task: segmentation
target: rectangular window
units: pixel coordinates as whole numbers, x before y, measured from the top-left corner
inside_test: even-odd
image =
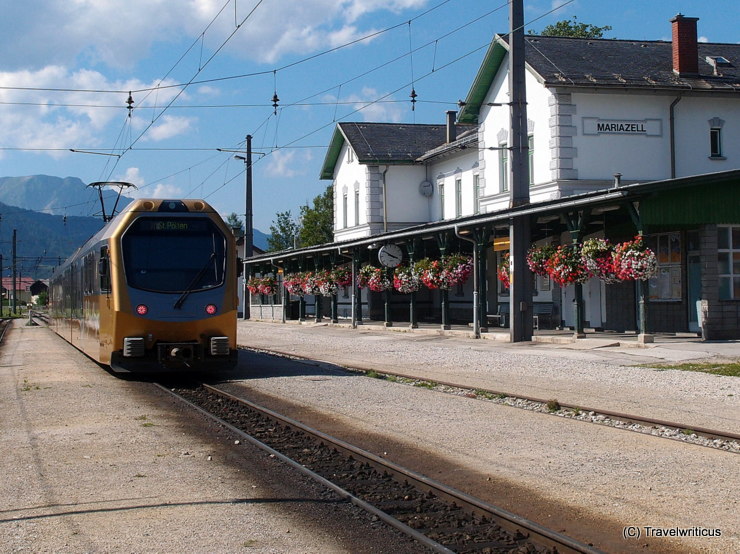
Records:
[[[347,193],[343,193],[342,204],[342,214],[343,228],[347,228],[348,226],[348,200]]]
[[[360,194],[359,190],[355,190],[354,195],[354,225],[359,227],[360,199]]]
[[[682,297],[682,244],[680,232],[649,235],[646,239],[647,246],[656,253],[658,264],[658,274],[648,281],[650,301],[680,301]]]
[[[710,128],[710,157],[722,157],[721,128]]]
[[[534,169],[533,158],[534,142],[533,135],[528,135],[528,172],[529,186],[532,186],[534,183]]]
[[[352,148],[348,146],[347,151],[347,162],[350,163],[354,161],[354,153]]]
[[[477,173],[473,177],[473,199],[474,207],[473,205],[474,214],[480,214],[480,177]]]
[[[719,295],[720,300],[740,300],[740,226],[718,226],[718,261]]]
[[[509,186],[508,182],[509,178],[508,157],[508,151],[506,142],[499,144],[499,173],[500,191],[505,192],[509,190]]]
[[[462,213],[462,182],[460,178],[455,179],[455,211],[456,217],[461,217]]]
[[[445,220],[445,200],[444,183],[439,183],[438,188],[440,200],[440,219]]]

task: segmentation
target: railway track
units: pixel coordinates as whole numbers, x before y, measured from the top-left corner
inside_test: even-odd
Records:
[[[435,552],[536,553],[572,552],[587,553],[599,552],[594,548],[414,472],[269,410],[208,385],[200,384],[191,386],[161,387],[236,434],[305,473],[346,499]]]
[[[550,414],[555,416],[572,418],[593,423],[667,439],[680,441],[740,454],[740,434],[690,425],[678,422],[646,417],[581,405],[562,403],[552,399],[544,399],[496,390],[467,387],[458,383],[439,381],[426,381],[415,376],[386,370],[380,371],[349,367],[342,367],[346,370],[374,377],[428,388],[448,393],[495,402],[518,408]],[[298,360],[319,365],[327,365],[327,363],[296,355],[270,350],[244,348],[251,351],[274,356]],[[339,364],[331,363],[335,368]]]

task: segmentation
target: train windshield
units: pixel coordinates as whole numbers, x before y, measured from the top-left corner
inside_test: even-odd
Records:
[[[208,218],[143,218],[136,219],[122,237],[123,259],[128,286],[149,291],[173,293],[202,290],[222,285],[224,281],[226,258],[226,240],[219,228]]]

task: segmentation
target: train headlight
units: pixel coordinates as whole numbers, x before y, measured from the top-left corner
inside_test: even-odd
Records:
[[[214,315],[217,311],[217,306],[214,304],[210,304],[206,305],[205,310],[208,315]]]
[[[136,311],[138,315],[145,316],[148,312],[148,308],[145,304],[141,304],[136,307]]]

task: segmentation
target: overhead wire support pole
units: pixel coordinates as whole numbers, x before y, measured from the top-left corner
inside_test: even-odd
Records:
[[[11,306],[12,314],[17,315],[17,283],[16,285],[17,271],[16,261],[17,253],[17,231],[16,229],[13,230],[12,245],[12,302]]]
[[[524,21],[523,0],[511,0],[510,5],[509,67],[511,143],[511,176],[510,209],[530,204],[529,183],[527,119],[526,101]],[[510,297],[510,342],[531,341],[533,333],[532,289],[533,285],[532,273],[527,270],[526,255],[531,241],[530,218],[526,214],[510,218],[510,268],[511,272]]]
[[[252,135],[246,135],[246,157],[245,161],[246,169],[246,194],[245,217],[245,235],[244,254],[245,262],[253,256],[253,232],[252,193],[253,180],[252,179]],[[243,274],[244,279],[243,308],[243,319],[246,320],[250,319],[250,303],[249,292],[247,288],[247,282],[248,276],[245,270]]]

